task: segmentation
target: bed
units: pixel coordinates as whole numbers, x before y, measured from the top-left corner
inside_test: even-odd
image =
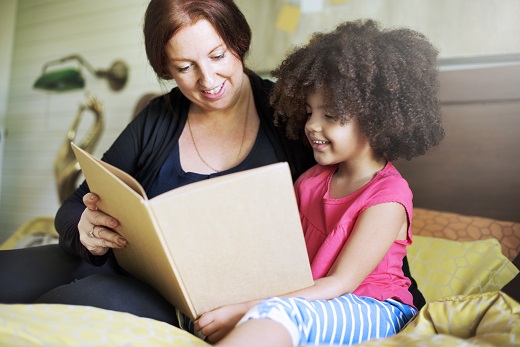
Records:
[[[519,62],[504,68],[449,70],[441,74],[441,92],[447,137],[439,149],[410,163],[400,163],[396,165],[408,181],[414,193],[413,231],[414,243],[409,249],[410,269],[426,299],[427,303],[405,329],[393,337],[361,343],[362,346],[520,346],[520,275],[520,181],[518,156],[520,147],[517,131],[520,121],[520,89],[516,88],[520,74]],[[168,324],[119,312],[109,311],[91,307],[40,304],[42,305],[0,305],[0,346],[210,346],[203,341]],[[57,241],[51,217],[40,217],[25,224],[0,246],[0,248],[24,247]]]
[[[520,292],[518,262],[520,250],[520,223],[425,209],[417,207],[414,211],[414,243],[409,249],[410,269],[428,303],[402,332],[389,338],[364,342],[359,346],[520,346]],[[2,304],[0,308],[0,345],[7,346],[210,346],[203,341],[183,331],[165,323],[124,313],[105,310],[92,307],[42,304]],[[40,217],[24,225],[12,236],[2,244],[1,248],[25,247],[55,240],[56,233],[52,224],[52,217]]]

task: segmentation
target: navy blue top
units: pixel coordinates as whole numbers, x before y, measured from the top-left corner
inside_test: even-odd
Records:
[[[211,174],[202,174],[190,172],[185,172],[182,167],[180,162],[179,145],[175,145],[164,162],[158,173],[157,177],[152,181],[147,193],[148,198],[150,199],[160,194],[179,187],[202,180],[259,167],[277,162],[277,158],[273,146],[267,137],[262,127],[259,127],[256,139],[252,149],[244,160],[234,167],[224,171]]]

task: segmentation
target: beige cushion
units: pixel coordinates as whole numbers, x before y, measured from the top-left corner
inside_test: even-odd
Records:
[[[472,216],[467,216],[459,214],[418,208],[414,208],[412,230],[414,235],[429,236],[451,240],[464,241],[470,241],[494,238],[501,244],[502,252],[507,258],[511,260],[515,259],[520,252],[520,223],[506,221],[502,221],[488,218]]]

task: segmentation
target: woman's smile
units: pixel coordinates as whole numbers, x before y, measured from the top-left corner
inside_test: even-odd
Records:
[[[205,90],[204,93],[209,94],[213,94],[211,95],[218,94],[222,87],[223,87],[224,83],[223,83],[218,86],[214,88],[209,90]]]

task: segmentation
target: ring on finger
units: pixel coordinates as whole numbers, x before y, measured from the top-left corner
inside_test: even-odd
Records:
[[[88,234],[89,237],[93,238],[95,237],[94,232],[94,228],[95,230],[96,225],[93,225],[89,233]]]

